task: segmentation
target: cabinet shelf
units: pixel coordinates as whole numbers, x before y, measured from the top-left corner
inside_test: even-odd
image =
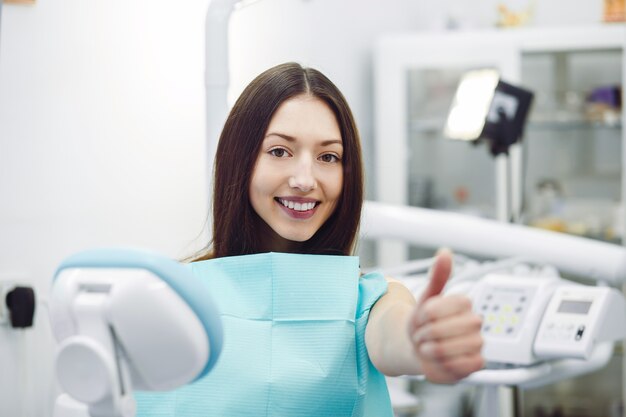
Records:
[[[622,126],[621,121],[610,123],[584,120],[582,119],[551,119],[535,120],[531,119],[527,124],[526,129],[534,131],[561,131],[596,130],[613,130],[617,133],[621,132]],[[445,119],[415,119],[410,122],[410,133],[413,134],[433,136],[437,135],[442,136],[445,123]]]
[[[622,123],[620,121],[613,123],[590,121],[580,119],[576,120],[533,120],[531,119],[527,125],[527,129],[538,130],[551,130],[556,131],[579,130],[615,130],[618,134],[622,127]]]

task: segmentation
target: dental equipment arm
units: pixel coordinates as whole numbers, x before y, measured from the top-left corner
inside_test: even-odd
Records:
[[[55,417],[83,416],[100,417],[131,417],[136,414],[132,390],[170,390],[203,377],[215,364],[222,348],[222,325],[217,311],[205,286],[192,275],[190,269],[176,262],[152,253],[135,250],[110,249],[85,251],[70,257],[62,263],[55,274],[50,300],[50,315],[53,332],[59,344],[55,360],[55,374],[64,393],[56,400]]]
[[[367,239],[394,239],[417,245],[434,248],[445,246],[468,255],[495,258],[522,256],[540,262],[550,263],[564,272],[618,286],[626,281],[626,249],[621,246],[549,231],[477,218],[472,216],[414,207],[394,205],[371,201],[365,201],[360,237]]]

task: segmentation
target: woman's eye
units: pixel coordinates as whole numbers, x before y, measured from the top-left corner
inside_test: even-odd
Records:
[[[270,155],[280,158],[287,156],[287,151],[284,149],[280,148],[276,148],[269,151]]]
[[[319,157],[322,162],[331,163],[339,162],[340,161],[339,157],[333,154],[325,154]]]

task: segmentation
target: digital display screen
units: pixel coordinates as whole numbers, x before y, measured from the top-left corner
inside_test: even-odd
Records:
[[[561,313],[580,314],[587,314],[592,303],[591,301],[583,301],[563,300],[559,306],[557,312]]]

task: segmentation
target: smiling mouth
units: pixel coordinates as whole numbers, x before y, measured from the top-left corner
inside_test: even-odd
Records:
[[[299,212],[304,212],[311,211],[321,203],[318,201],[296,202],[295,201],[281,198],[275,196],[274,200],[286,208]]]

